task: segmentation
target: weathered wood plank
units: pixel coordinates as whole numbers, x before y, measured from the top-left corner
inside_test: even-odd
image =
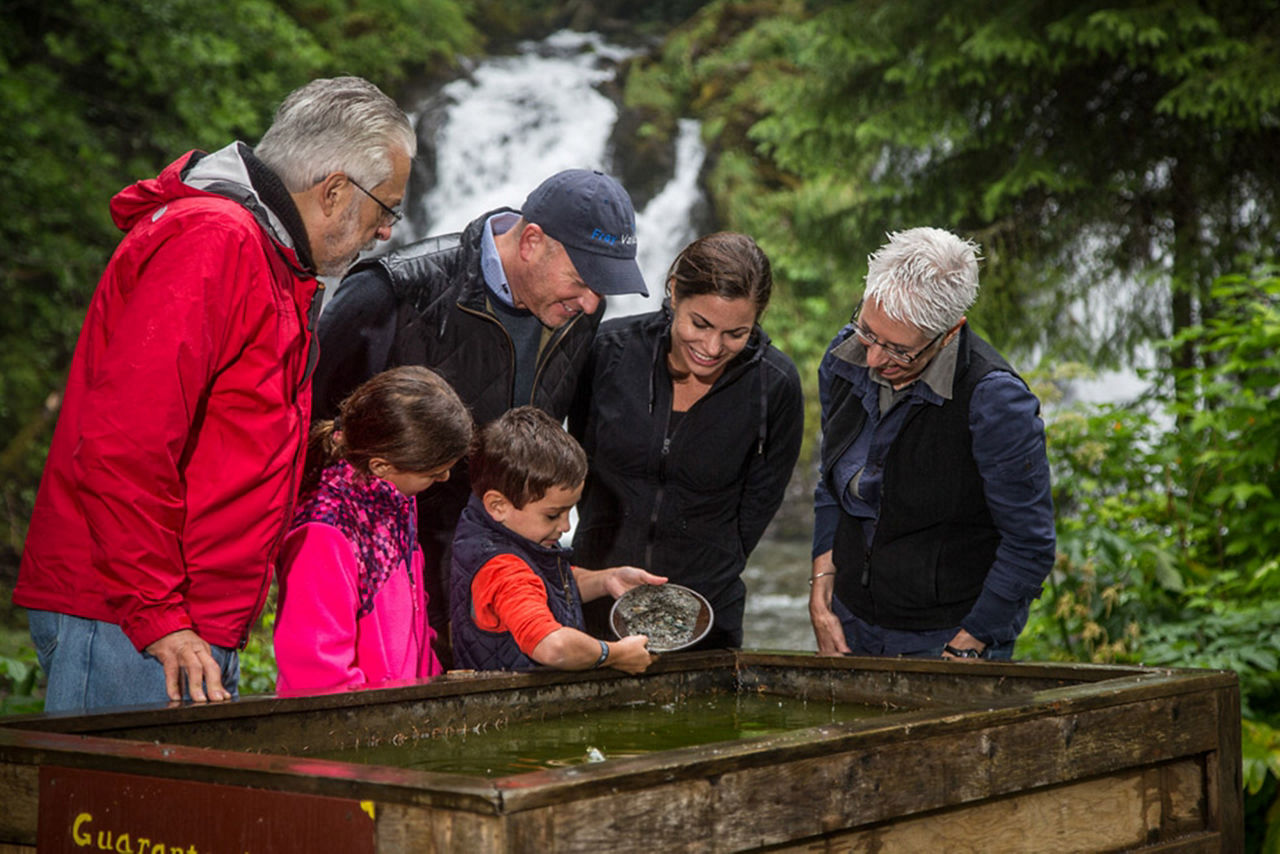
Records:
[[[715,809],[714,782],[699,779],[675,782],[660,788],[621,793],[611,792],[512,816],[512,823],[522,826],[521,839],[536,842],[534,846],[511,849],[521,851],[554,851],[558,854],[595,854],[606,851],[616,854],[631,852],[699,852],[719,850],[715,823],[707,819]],[[533,837],[528,821],[535,822],[538,835]]]
[[[818,656],[813,653],[761,652],[745,650],[737,653],[737,660],[740,667],[795,667],[798,657],[805,661],[805,669],[821,667],[869,672],[898,673],[925,673],[964,668],[975,674],[985,672],[1008,676],[1010,663],[991,661],[946,661],[929,659],[842,656]],[[1012,663],[1019,675],[1018,679],[1043,680],[1076,684],[1108,680],[1151,672],[1150,668],[1122,665],[1064,662],[1019,661]]]
[[[39,769],[33,765],[22,765],[0,764],[0,839],[34,845],[36,840],[36,830],[38,810]]]
[[[1145,748],[1124,748],[1123,741],[1141,731],[1141,725],[1127,726],[1123,716],[1095,712],[1093,720],[1084,720],[1068,742],[1058,721],[1031,721],[1016,727],[914,741],[915,751],[904,744],[773,768],[764,772],[734,772],[720,778],[714,816],[745,817],[736,821],[719,819],[718,835],[731,847],[752,847],[784,841],[779,833],[810,827],[815,834],[893,819],[963,804],[973,804],[1017,792],[1098,775],[1196,753],[1205,738],[1188,733],[1178,744],[1169,744],[1167,756],[1154,756]],[[1202,777],[1188,778],[1203,798]],[[1178,802],[1198,802],[1195,797],[1180,796]]]
[[[461,852],[498,852],[519,850],[506,843],[505,820],[495,816],[483,816],[460,811],[410,807],[402,804],[379,804],[375,806],[377,848],[379,852],[421,852],[425,854],[455,854]]]
[[[34,768],[44,764],[153,776],[356,799],[436,806],[489,814],[497,812],[500,802],[492,783],[482,778],[429,773],[384,766],[362,766],[345,763],[194,748],[183,745],[156,744],[56,733],[14,731],[0,727],[0,767]]]
[[[673,700],[691,693],[736,690],[735,671],[730,652],[692,654],[688,660],[670,662],[640,677],[613,676],[599,671],[579,673],[544,671],[440,679],[404,687],[285,699],[248,699],[234,703],[65,717],[33,716],[6,720],[5,727],[71,733],[91,733],[96,736],[268,754],[307,755],[393,741],[444,737],[467,730],[498,728],[517,722],[558,716],[568,711],[653,699]]]
[[[1241,715],[1239,691],[1222,690],[1217,692],[1218,716],[1222,724],[1218,729],[1219,742],[1217,751],[1210,757],[1208,766],[1209,778],[1208,806],[1212,825],[1222,833],[1226,851],[1244,850],[1244,837],[1242,759],[1241,728],[1236,725]]]
[[[1159,791],[1167,780],[1198,776],[1202,771],[1197,763],[1188,761],[1160,770],[1142,770],[1008,797],[956,810],[947,810],[851,832],[833,834],[825,839],[785,844],[770,851],[858,854],[916,854],[936,851],[951,854],[1024,854],[1028,852],[1052,852],[1060,854],[1123,850],[1152,850],[1148,847],[1169,824],[1203,824],[1203,814],[1196,812],[1197,803],[1175,800],[1165,806],[1190,809],[1192,814],[1168,816],[1150,806],[1165,803]],[[1170,840],[1171,849],[1158,842],[1159,850],[1181,850],[1193,838],[1197,849],[1221,842],[1201,829],[1188,831],[1182,840]]]
[[[1175,805],[1204,803],[1203,755],[1217,747],[1212,697],[1195,696],[1104,708],[1062,718],[1035,718],[993,728],[960,729],[961,715],[952,731],[906,734],[897,742],[861,748],[856,737],[829,743],[827,754],[789,762],[776,748],[769,762],[752,755],[750,745],[719,745],[701,752],[676,750],[682,760],[662,769],[647,767],[643,787],[622,769],[606,774],[606,766],[574,769],[578,782],[529,787],[504,792],[504,808],[510,813],[537,807],[554,808],[554,840],[587,840],[589,844],[566,849],[585,852],[616,825],[601,818],[612,815],[651,848],[676,847],[710,841],[728,851],[782,843],[793,835],[815,835],[996,798],[1012,793],[1188,758],[1197,770],[1158,783],[1154,804],[1137,806],[1160,817],[1170,813],[1204,828],[1203,807],[1171,809]],[[1165,730],[1170,719],[1184,719],[1185,725],[1151,745],[1150,732]],[[1183,826],[1160,827],[1155,834],[1183,832]],[[676,804],[682,820],[672,823],[669,811]],[[567,788],[577,789],[575,798],[562,797]],[[689,828],[707,828],[705,838]],[[1163,781],[1166,772],[1154,772],[1156,781]]]

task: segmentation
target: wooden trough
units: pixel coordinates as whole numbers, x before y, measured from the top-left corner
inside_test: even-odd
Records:
[[[662,852],[750,850],[884,852],[1240,851],[1243,845],[1238,682],[1231,672],[1096,666],[839,658],[745,652],[669,654],[638,678],[608,672],[452,675],[416,685],[319,697],[249,698],[236,703],[65,716],[30,716],[0,720],[0,852],[110,850],[152,853],[363,851]],[[701,692],[770,692],[818,701],[880,704],[891,711],[883,716],[591,764],[489,778],[323,760],[307,754],[393,740],[419,739],[647,699],[669,702]]]

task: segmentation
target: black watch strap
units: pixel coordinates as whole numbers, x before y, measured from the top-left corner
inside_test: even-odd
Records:
[[[943,648],[944,652],[958,658],[975,659],[981,658],[983,654],[980,650],[969,648],[963,649],[955,647],[949,644],[945,644]]]

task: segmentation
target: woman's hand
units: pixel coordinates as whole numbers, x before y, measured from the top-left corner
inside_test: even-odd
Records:
[[[605,591],[615,599],[619,597],[628,590],[641,585],[659,585],[667,582],[667,577],[657,576],[652,574],[641,568],[632,566],[619,566],[602,571],[609,574],[604,578]]]
[[[607,594],[616,599],[628,590],[643,584],[659,585],[667,582],[667,577],[654,575],[638,567],[630,566],[622,566],[596,570],[587,569],[574,566],[573,571],[583,602],[590,602]]]
[[[975,650],[980,654],[985,651],[986,645],[962,627],[946,646],[962,650]],[[950,653],[944,648],[942,655],[943,659],[966,660]]]
[[[845,654],[851,651],[847,643],[841,621],[834,613],[831,606],[835,577],[835,569],[832,557],[832,553],[829,551],[814,558],[810,579],[809,613],[818,648],[817,655],[830,656]]]

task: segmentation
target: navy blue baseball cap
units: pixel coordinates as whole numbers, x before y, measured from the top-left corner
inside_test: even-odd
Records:
[[[573,169],[557,173],[544,181],[528,195],[521,212],[526,221],[539,225],[546,234],[563,244],[578,273],[591,291],[602,295],[641,294],[647,297],[648,293],[636,259],[635,215],[629,195],[617,181],[600,171]]]

